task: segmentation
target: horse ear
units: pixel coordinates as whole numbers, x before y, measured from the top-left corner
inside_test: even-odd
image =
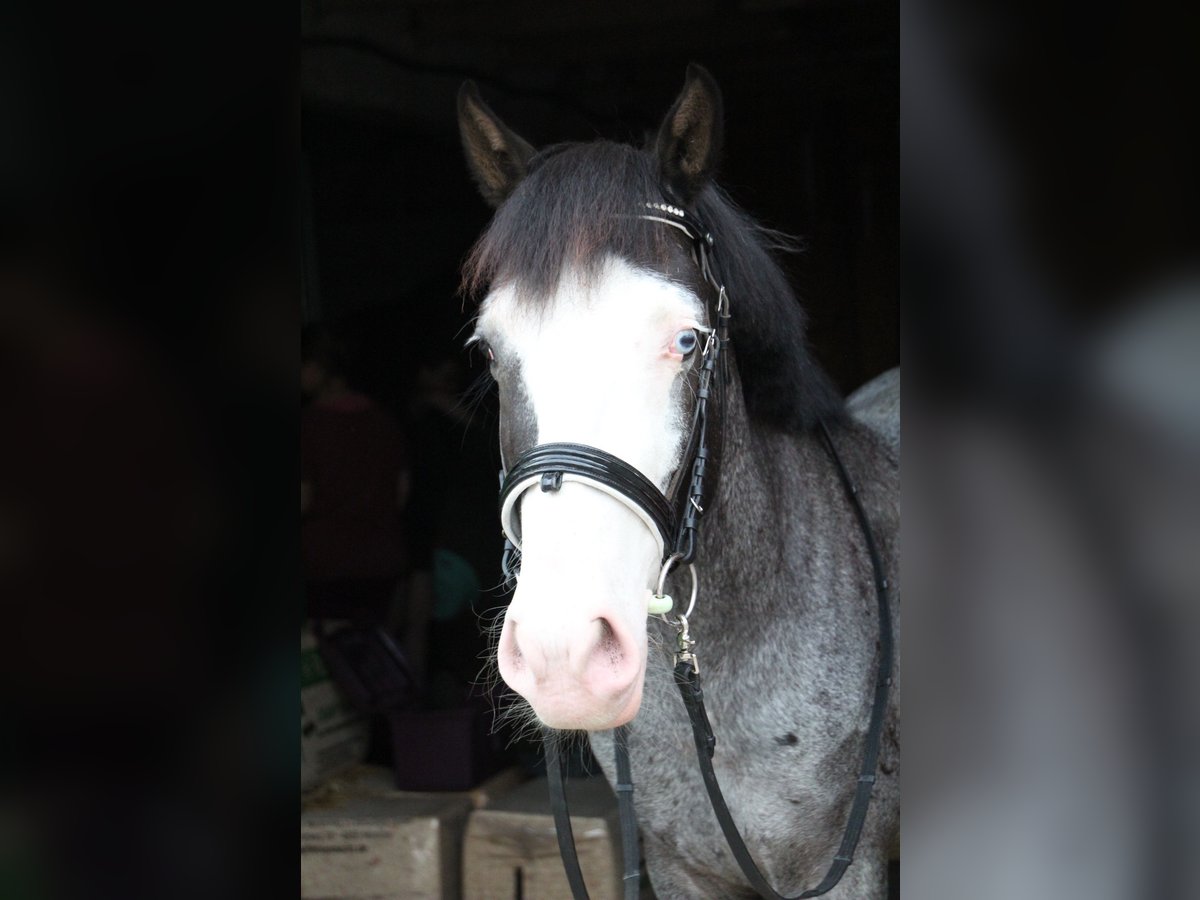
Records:
[[[709,72],[697,64],[689,64],[684,87],[661,124],[655,144],[655,150],[664,184],[675,194],[678,201],[689,205],[712,178],[718,162],[723,142],[723,105],[720,90]]]
[[[499,206],[512,192],[525,175],[528,162],[535,152],[531,145],[508,128],[482,100],[474,81],[467,81],[461,87],[458,96],[458,116],[460,133],[469,168],[485,200],[494,208]]]

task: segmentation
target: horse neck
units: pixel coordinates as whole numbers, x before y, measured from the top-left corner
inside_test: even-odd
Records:
[[[706,593],[713,592],[715,603],[705,605],[704,617],[710,622],[743,622],[748,615],[769,616],[773,605],[794,594],[795,584],[780,591],[786,542],[794,541],[798,530],[802,532],[804,545],[813,549],[826,537],[815,521],[811,505],[816,496],[837,487],[820,439],[816,433],[788,434],[760,425],[749,418],[736,375],[726,394],[719,477],[711,515],[705,515],[697,563]]]

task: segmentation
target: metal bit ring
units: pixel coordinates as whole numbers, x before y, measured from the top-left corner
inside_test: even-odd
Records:
[[[678,618],[685,621],[672,620],[666,612],[660,617],[666,622],[679,629],[686,621],[686,617],[690,616],[694,610],[698,594],[698,576],[694,564],[688,564],[687,568],[690,574],[691,590],[689,602],[685,612]],[[676,553],[667,559],[660,572],[657,587],[657,596],[663,596],[666,578],[673,567],[682,558],[682,554]]]

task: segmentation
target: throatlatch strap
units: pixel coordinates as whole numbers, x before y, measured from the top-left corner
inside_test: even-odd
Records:
[[[690,719],[700,769],[710,801],[728,845],[748,881],[761,896],[770,900],[796,900],[820,896],[836,886],[852,861],[868,811],[875,780],[893,663],[893,637],[886,579],[870,525],[854,485],[842,462],[823,421],[820,426],[823,439],[856,515],[872,563],[878,602],[880,650],[874,696],[864,748],[864,755],[853,803],[840,846],[826,875],[819,885],[792,898],[784,897],[772,889],[751,856],[729,811],[712,766],[715,738],[708,720],[698,675],[690,662],[682,661],[676,666],[675,677]]]
[[[577,857],[566,794],[566,777],[563,765],[565,746],[553,730],[546,730],[543,741],[546,760],[550,798],[560,853],[574,900],[590,900]],[[640,888],[640,855],[628,745],[628,725],[614,729],[617,782],[615,788],[617,796],[624,866],[623,873],[623,900],[638,900]]]

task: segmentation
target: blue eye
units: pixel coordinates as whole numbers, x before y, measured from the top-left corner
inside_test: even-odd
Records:
[[[695,330],[689,329],[678,332],[674,339],[673,346],[674,351],[679,353],[684,356],[691,354],[696,348],[698,344],[698,338]]]

